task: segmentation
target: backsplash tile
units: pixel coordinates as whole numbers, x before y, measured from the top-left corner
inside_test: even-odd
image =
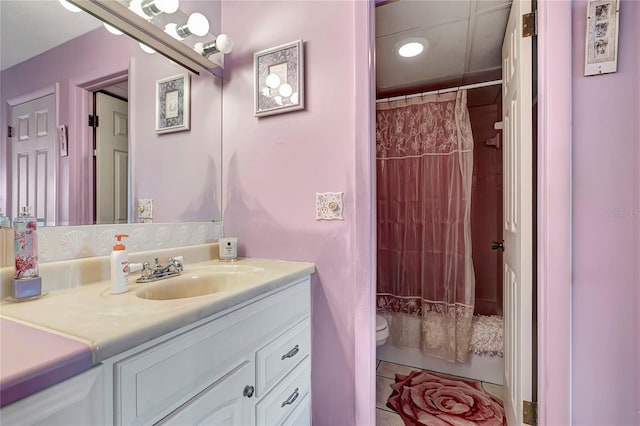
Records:
[[[131,253],[214,242],[223,236],[223,222],[186,222],[179,223],[116,224],[104,225],[48,227],[38,228],[38,241],[39,263],[42,263],[109,255],[115,242],[114,234],[126,234],[130,237],[124,240],[127,250]],[[13,266],[13,229],[2,229],[0,233],[0,266]]]

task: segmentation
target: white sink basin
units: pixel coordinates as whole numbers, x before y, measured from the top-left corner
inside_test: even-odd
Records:
[[[263,272],[264,268],[254,266],[239,264],[228,263],[230,264],[221,264],[205,266],[197,269],[197,271],[217,272],[224,273],[256,273]]]
[[[254,273],[259,271],[262,268],[255,268],[257,271],[244,270],[236,268],[230,269],[231,265],[220,268],[216,266],[206,268],[196,272],[187,273],[151,284],[136,292],[136,296],[144,299],[157,300],[168,300],[195,297],[227,292],[239,291],[257,283]]]

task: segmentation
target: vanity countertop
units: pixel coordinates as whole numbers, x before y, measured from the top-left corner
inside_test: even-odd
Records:
[[[171,278],[153,283],[139,284],[135,283],[138,273],[130,274],[129,291],[121,294],[110,294],[110,281],[97,282],[69,289],[53,291],[39,299],[22,303],[3,302],[0,306],[1,316],[59,335],[67,335],[71,340],[86,341],[93,359],[90,366],[185,326],[270,292],[313,273],[316,269],[312,263],[243,258],[232,264],[260,268],[260,272],[255,274],[251,285],[243,286],[241,290],[235,289],[203,296],[166,300],[148,300],[136,296],[136,292],[147,287],[170,281]],[[210,266],[230,264],[216,260],[185,265],[183,276]],[[12,351],[12,345],[3,342],[1,352]]]

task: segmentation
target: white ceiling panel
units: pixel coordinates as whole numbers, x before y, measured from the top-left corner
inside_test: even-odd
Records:
[[[502,42],[512,0],[398,0],[384,3],[376,8],[376,51],[377,91],[380,96],[392,96],[459,85],[471,81],[475,82],[492,80],[500,77]],[[424,37],[430,42],[430,47],[425,53],[413,58],[401,58],[394,51],[399,42],[410,37]]]
[[[472,72],[499,67],[501,66],[501,49],[504,36],[504,31],[496,30],[506,28],[510,10],[508,6],[475,15],[475,19],[469,59],[469,66],[467,71]]]
[[[376,8],[376,32],[377,36],[383,36],[392,34],[417,28],[434,26],[453,21],[463,19],[468,19],[470,11],[470,1],[446,0],[398,0],[400,1],[390,2]]]
[[[452,76],[460,76],[464,73],[465,63],[467,32],[467,20],[438,26],[418,29],[398,34],[376,38],[377,84],[378,88],[382,89],[411,84],[420,84],[434,80],[442,80]],[[429,48],[420,55],[412,58],[403,58],[395,53],[397,46],[404,40],[410,37],[426,38],[429,42]]]

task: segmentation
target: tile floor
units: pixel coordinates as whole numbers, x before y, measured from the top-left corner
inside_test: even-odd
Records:
[[[390,385],[395,383],[395,373],[407,375],[412,371],[419,369],[403,365],[378,360],[376,370],[376,426],[404,426],[404,423],[399,415],[385,405],[392,391]],[[483,387],[486,391],[499,398],[502,399],[502,386],[486,382],[481,382]]]

